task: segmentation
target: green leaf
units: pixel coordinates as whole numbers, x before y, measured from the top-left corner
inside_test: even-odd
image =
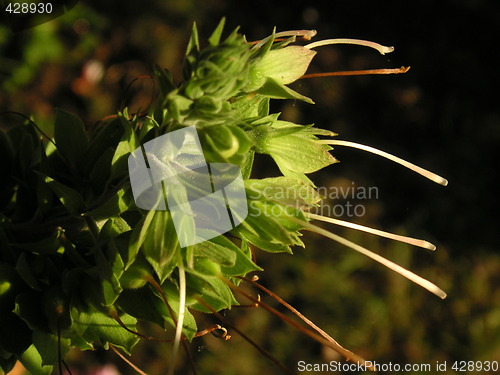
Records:
[[[133,230],[130,238],[130,242],[128,248],[128,255],[127,260],[125,266],[126,269],[132,264],[136,257],[138,253],[148,234],[151,223],[155,215],[156,210],[150,210],[135,226]]]
[[[121,140],[118,145],[115,152],[112,160],[111,173],[111,178],[114,178],[118,176],[125,176],[128,171],[128,158],[131,153],[137,149],[140,145],[138,141],[133,127],[129,120],[126,117],[127,113],[125,112],[119,114],[120,121],[124,129],[124,133]]]
[[[85,203],[82,197],[78,191],[59,182],[54,180],[54,179],[39,172],[37,172],[56,195],[63,204],[71,213],[75,214],[79,214],[85,211]]]
[[[18,316],[11,312],[8,316],[3,316],[0,325],[0,347],[9,352],[20,356],[31,344],[31,331],[22,319],[21,320]]]
[[[20,317],[32,330],[38,329],[43,330],[48,330],[49,328],[41,306],[42,302],[41,293],[32,291],[20,294],[16,297],[14,313]]]
[[[137,289],[143,287],[147,282],[147,277],[150,277],[152,273],[152,268],[148,261],[144,257],[141,253],[139,253],[128,268],[126,268],[120,279],[120,285],[125,289]]]
[[[247,217],[235,230],[243,236],[247,240],[264,250],[275,252],[280,252],[284,251],[292,253],[288,245],[292,245],[293,241],[288,231],[274,218],[284,212],[284,206],[279,206],[271,215],[267,215],[267,210],[266,203],[256,200],[249,200],[249,211]]]
[[[106,349],[109,343],[110,343],[123,349],[128,355],[139,340],[137,336],[129,332],[119,325],[115,320],[90,306],[86,308],[71,308],[71,316],[74,323],[75,330],[81,333],[82,338],[88,342],[103,345]],[[136,326],[137,320],[129,315],[124,314],[120,317],[123,323],[132,330],[136,330]]]
[[[56,254],[62,246],[60,239],[61,235],[64,234],[62,230],[57,229],[49,236],[41,240],[35,242],[27,243],[15,243],[11,244],[13,247],[22,249],[30,252],[36,254],[41,254],[45,255],[50,254]]]
[[[42,362],[42,366],[58,365],[58,351],[60,347],[62,358],[69,349],[70,340],[62,337],[60,339],[60,346],[58,344],[58,337],[52,334],[37,330],[33,331],[33,344],[40,355]]]
[[[248,273],[254,271],[263,271],[263,269],[257,265],[252,261],[252,254],[249,247],[247,242],[242,241],[241,248],[235,247],[237,248],[232,250],[236,253],[236,260],[234,266],[229,267],[225,266],[221,266],[221,271],[223,275],[227,277],[240,276],[244,276]],[[237,281],[239,279],[234,279]]]
[[[213,261],[218,264],[223,266],[230,267],[234,265],[237,257],[234,248],[239,249],[233,243],[223,236],[219,236],[211,239],[211,240],[199,243],[194,246],[194,257],[199,257],[206,258]]]
[[[101,281],[100,283],[102,287],[103,297],[103,304],[106,306],[112,305],[123,290],[119,281],[119,279],[122,275],[124,271],[124,265],[118,251],[114,245],[114,240],[108,241],[106,255],[99,248],[94,254]]]
[[[31,345],[22,355],[19,359],[23,366],[28,370],[30,374],[35,375],[51,375],[53,368],[52,366],[42,366],[42,358],[35,346]]]
[[[130,192],[126,189],[121,189],[100,206],[84,214],[84,216],[89,216],[97,220],[105,219],[117,216],[122,213],[130,209],[134,205],[134,201],[132,196]]]
[[[29,264],[26,258],[26,253],[22,252],[17,261],[15,269],[19,275],[28,286],[33,289],[39,291],[41,290],[35,277],[32,272]]]
[[[104,123],[95,130],[93,132],[90,139],[88,150],[85,155],[85,159],[81,162],[82,168],[82,175],[88,175],[95,167],[96,163],[108,149],[115,149],[123,135],[124,131],[123,127],[119,118],[115,118],[110,121]]]
[[[177,234],[170,211],[153,211],[154,213],[148,230],[145,236],[142,246],[143,253],[157,274],[162,283],[177,265],[177,257],[180,251],[180,247]]]
[[[57,109],[55,122],[54,135],[56,145],[58,150],[63,156],[67,160],[74,166],[81,160],[82,160],[88,147],[88,139],[83,122],[76,116],[60,109]]]
[[[101,193],[105,188],[111,172],[111,165],[115,150],[113,148],[109,148],[104,151],[100,157],[96,162],[89,175],[90,183],[96,193]]]
[[[194,263],[194,269],[186,269],[186,277],[188,293],[194,301],[194,296],[199,296],[213,308],[217,311],[228,308],[234,305],[238,304],[233,295],[230,288],[221,280],[216,276],[209,275],[214,271],[211,268],[210,261],[200,259]],[[198,302],[196,302],[191,306],[199,311],[210,312],[208,309]]]
[[[116,306],[128,314],[142,321],[146,321],[154,323],[163,328],[164,326],[164,316],[168,314],[167,308],[161,298],[157,294],[153,293],[149,285],[145,285],[140,288],[134,289],[127,289],[122,292],[116,302]]]

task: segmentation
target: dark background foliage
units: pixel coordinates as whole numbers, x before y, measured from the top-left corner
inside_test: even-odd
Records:
[[[367,39],[397,47],[394,53],[384,56],[360,47],[342,46],[320,48],[310,70],[316,72],[412,66],[406,75],[303,79],[293,86],[317,102],[316,106],[291,102],[275,104],[286,119],[334,130],[343,139],[364,143],[390,152],[447,177],[451,184],[444,189],[392,163],[360,151],[338,148],[332,153],[342,162],[312,176],[318,186],[333,188],[340,186],[378,187],[378,198],[360,202],[366,209],[366,216],[343,219],[431,240],[439,247],[435,255],[346,230],[340,233],[439,283],[450,295],[444,302],[377,265],[337,245],[306,234],[306,250],[296,249],[294,258],[288,255],[267,256],[257,251],[257,260],[266,270],[261,276],[263,282],[305,313],[347,347],[378,362],[421,363],[462,360],[500,360],[500,260],[497,235],[498,222],[497,167],[496,153],[500,139],[500,121],[497,92],[499,52],[495,38],[500,12],[496,1],[474,0],[396,2],[352,1],[309,1],[147,0],[140,2],[82,1],[66,15],[36,28],[14,33],[5,27],[0,27],[0,111],[13,110],[32,116],[49,132],[56,106],[80,114],[89,126],[126,105],[137,111],[146,109],[153,91],[150,79],[141,79],[127,89],[135,77],[151,74],[154,63],[167,67],[180,79],[182,56],[193,21],[197,21],[202,36],[208,36],[223,15],[227,17],[229,29],[239,25],[249,41],[263,38],[273,30],[317,29],[318,39],[340,37]],[[227,315],[289,367],[296,368],[297,360],[326,361],[336,357],[259,309],[232,312]],[[279,370],[236,336],[227,343],[209,337],[192,345],[199,373],[273,374]],[[160,373],[170,352],[164,346],[149,343],[138,348],[134,360],[152,373]],[[90,368],[101,359],[87,355],[74,356],[75,368]],[[277,172],[264,161],[257,164],[256,177],[270,176]],[[12,126],[16,118],[3,115],[1,126]]]

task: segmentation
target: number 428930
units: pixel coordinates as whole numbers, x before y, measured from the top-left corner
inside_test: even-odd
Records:
[[[48,14],[52,13],[53,9],[52,3],[45,3],[41,2],[35,3],[19,3],[15,2],[13,3],[8,3],[7,7],[5,8],[5,12],[13,14],[29,14],[27,13],[36,14],[34,13],[43,14]]]

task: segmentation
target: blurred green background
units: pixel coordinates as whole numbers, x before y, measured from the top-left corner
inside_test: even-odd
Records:
[[[291,29],[317,29],[316,39],[346,37],[372,40],[397,47],[394,53],[384,56],[362,47],[342,46],[320,48],[309,71],[318,72],[412,66],[405,75],[320,78],[298,81],[292,87],[314,99],[317,105],[294,102],[275,102],[274,111],[282,111],[284,119],[337,131],[340,138],[378,147],[447,177],[451,184],[444,189],[388,161],[359,151],[339,148],[332,152],[341,162],[311,176],[319,188],[377,187],[378,196],[371,199],[330,200],[330,206],[362,205],[366,213],[361,217],[340,217],[350,221],[433,241],[439,248],[434,254],[350,230],[331,229],[437,283],[449,296],[443,301],[353,251],[308,233],[304,236],[307,249],[296,249],[295,255],[269,255],[257,250],[257,262],[266,269],[260,276],[262,283],[291,303],[346,347],[377,363],[426,364],[447,361],[449,375],[453,361],[500,361],[500,260],[498,234],[497,155],[500,139],[500,120],[497,90],[499,53],[495,38],[500,17],[499,2],[482,0],[401,1],[315,1],[147,0],[136,2],[82,0],[71,11],[48,23],[16,33],[0,25],[0,112],[15,111],[34,117],[39,125],[49,130],[57,106],[81,115],[88,126],[128,105],[132,111],[146,110],[154,89],[149,79],[142,79],[128,87],[135,78],[151,74],[154,63],[166,67],[180,80],[182,59],[193,21],[197,22],[201,36],[208,36],[223,15],[227,18],[228,30],[240,25],[248,40],[257,40],[269,35],[275,25],[279,31]],[[237,326],[295,372],[298,361],[326,362],[340,358],[261,309],[238,309],[225,313]],[[275,374],[281,371],[233,332],[233,339],[227,342],[211,336],[197,340],[190,346],[198,374]],[[136,373],[113,354],[99,351],[92,353],[71,353],[67,360],[74,374],[96,373],[101,365],[125,375]],[[170,359],[170,345],[150,343],[140,343],[131,360],[149,374],[164,374]],[[277,175],[277,170],[268,166],[267,160],[257,160],[256,178]],[[190,373],[185,355],[179,362],[179,374]],[[20,119],[2,115],[1,126],[9,126]],[[271,299],[263,299],[281,310]]]

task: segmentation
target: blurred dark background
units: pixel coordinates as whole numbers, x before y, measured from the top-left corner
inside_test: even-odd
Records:
[[[310,176],[319,187],[377,187],[378,198],[355,201],[366,209],[365,215],[343,219],[429,240],[439,247],[435,254],[350,231],[330,228],[436,282],[450,295],[443,301],[358,254],[309,233],[304,236],[307,249],[297,249],[294,256],[257,254],[258,261],[265,269],[260,279],[353,351],[381,363],[431,363],[462,360],[500,360],[500,262],[498,233],[497,152],[500,139],[500,116],[498,108],[499,49],[497,43],[500,8],[497,0],[389,1],[315,1],[147,0],[139,2],[81,1],[72,10],[51,22],[16,33],[0,25],[0,112],[10,110],[33,116],[49,134],[56,106],[79,114],[89,126],[126,106],[136,111],[147,107],[153,90],[150,80],[143,78],[127,89],[135,78],[152,73],[153,64],[163,65],[180,78],[183,52],[195,20],[202,37],[207,37],[223,16],[227,17],[228,30],[240,25],[248,40],[259,40],[276,30],[317,29],[315,40],[339,37],[365,39],[396,47],[395,52],[384,56],[364,47],[334,46],[320,48],[309,72],[352,70],[412,66],[405,75],[316,78],[295,82],[292,87],[316,101],[316,105],[294,102],[277,102],[273,109],[283,113],[282,118],[335,131],[339,138],[378,147],[446,177],[450,185],[444,188],[380,157],[340,147],[332,152],[342,162]],[[291,369],[296,369],[297,361],[323,362],[338,358],[267,313],[261,309],[229,312],[227,316]],[[197,369],[204,374],[274,374],[280,371],[237,336],[227,343],[211,337],[197,341],[192,346]],[[132,359],[151,374],[163,373],[171,349],[160,344],[140,344]],[[75,372],[84,373],[113,357],[72,354]],[[258,162],[257,177],[271,176],[277,172]],[[123,373],[134,373],[117,360],[115,366]],[[16,119],[3,116],[2,125],[7,126]],[[329,202],[346,206],[347,201]]]

